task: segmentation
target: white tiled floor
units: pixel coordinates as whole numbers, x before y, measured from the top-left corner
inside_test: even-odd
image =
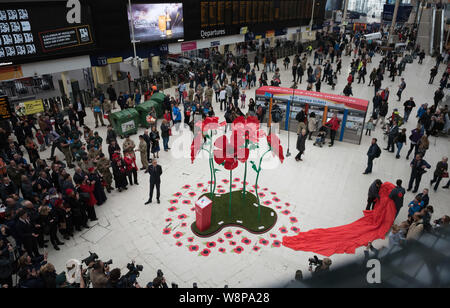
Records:
[[[148,175],[139,172],[139,186],[129,186],[128,191],[122,193],[114,192],[108,195],[108,201],[96,209],[99,222],[94,228],[83,234],[78,234],[57,252],[50,248],[49,259],[59,270],[63,270],[65,262],[72,258],[82,259],[88,255],[88,250],[96,252],[103,260],[113,258],[113,267],[120,267],[125,271],[126,263],[133,259],[145,267],[139,280],[142,286],[156,276],[156,269],[162,269],[169,283],[176,282],[181,287],[190,287],[194,281],[201,287],[221,287],[226,284],[232,287],[261,287],[284,283],[292,279],[297,269],[307,272],[307,260],[313,253],[297,252],[283,247],[277,248],[263,247],[257,253],[248,248],[241,254],[229,253],[221,254],[213,250],[210,256],[203,257],[188,250],[185,243],[183,247],[177,247],[172,236],[163,235],[161,230],[169,224],[164,220],[171,214],[167,211],[174,193],[183,191],[181,187],[186,184],[194,186],[199,182],[206,183],[209,179],[207,160],[198,158],[193,165],[190,161],[190,148],[191,137],[188,133],[182,137],[171,138],[172,153],[161,152],[159,163],[163,166],[161,204],[143,205],[148,198]],[[377,178],[393,182],[400,177],[407,185],[410,169],[403,150],[401,159],[397,160],[393,154],[383,151],[381,158],[375,161],[372,175],[362,176],[367,160],[366,154],[371,138],[364,135],[361,146],[337,142],[334,148],[314,148],[311,141],[307,141],[304,162],[298,163],[294,161],[296,135],[291,134],[291,151],[293,155],[277,168],[263,171],[259,185],[275,192],[280,199],[291,204],[289,209],[300,222],[296,225],[303,231],[315,228],[325,228],[347,224],[361,217],[366,204],[368,186]],[[427,57],[422,65],[408,64],[404,75],[407,85],[403,98],[414,97],[416,104],[431,103],[440,77],[444,69],[442,64],[435,85],[428,85],[429,71],[435,60]],[[434,167],[423,178],[420,190],[428,186],[436,164],[443,155],[450,155],[449,139],[431,137],[431,145],[425,159]],[[449,190],[439,189],[437,193],[431,192],[431,203],[435,209],[434,218],[450,213]],[[323,82],[321,92],[341,94],[346,82],[350,57],[344,57],[342,73],[335,91]],[[391,88],[389,114],[396,107],[403,111],[402,102],[397,102],[395,94],[399,79],[393,83],[386,77],[382,86]],[[354,83],[353,92],[355,97],[372,100],[373,88],[363,84]],[[291,87],[291,71],[282,69],[282,86]],[[335,264],[352,259],[355,255],[336,255],[331,257]],[[287,224],[286,217],[279,216],[279,220],[273,232],[282,240],[277,228]],[[377,129],[372,135],[380,140],[380,145],[385,147],[381,130]],[[367,69],[369,73],[379,62],[381,56],[376,56]],[[280,136],[285,152],[287,147],[287,133],[283,131]],[[414,128],[416,120],[413,115],[406,127],[409,131]],[[406,217],[407,210],[406,206],[401,210],[397,223]],[[94,127],[92,113],[88,111],[87,125]],[[195,243],[202,249],[207,239],[195,239]],[[188,210],[189,216],[185,221],[189,224],[195,220],[193,213]],[[243,178],[243,170],[241,166],[233,176]],[[193,236],[189,228],[185,228],[183,238]],[[243,231],[243,235],[257,242],[258,238]],[[255,178],[252,170],[247,180],[253,185]],[[229,177],[223,171],[218,173],[218,180]],[[216,241],[226,231],[232,228],[227,228],[212,239]],[[247,98],[254,97],[254,89],[247,91]],[[106,137],[106,128],[99,128],[100,135]],[[407,193],[405,203],[413,199],[413,194]],[[373,246],[380,247],[384,242],[376,240]],[[131,137],[138,145],[138,134]],[[362,248],[358,248],[356,255],[362,254]],[[304,81],[299,88],[307,89]],[[173,89],[165,93],[175,94]],[[172,227],[178,223],[172,220]],[[220,113],[216,104],[216,114]]]

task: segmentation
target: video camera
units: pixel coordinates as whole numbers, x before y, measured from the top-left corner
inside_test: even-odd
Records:
[[[133,262],[128,264],[127,265],[128,273],[121,277],[119,281],[119,286],[122,288],[134,288],[134,287],[136,283],[136,279],[139,277],[140,273],[143,269],[143,265],[137,265]],[[158,273],[159,275],[159,270]]]
[[[86,258],[81,261],[81,262],[86,264],[86,266],[89,266],[90,263],[95,262],[98,260],[98,255],[89,251],[90,256]],[[112,259],[109,260],[103,263],[105,268],[113,263]]]
[[[321,261],[317,256],[312,257],[314,258],[310,258],[308,259],[309,263],[309,267],[312,268],[313,264],[315,266],[321,266],[323,263],[322,259]]]

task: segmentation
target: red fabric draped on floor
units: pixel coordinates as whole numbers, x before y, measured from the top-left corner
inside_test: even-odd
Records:
[[[387,182],[380,187],[380,199],[376,204],[372,211],[364,211],[364,217],[350,224],[342,226],[325,229],[315,229],[307,232],[303,232],[291,237],[287,236],[283,237],[283,245],[295,250],[308,251],[316,253],[325,256],[330,256],[337,253],[354,253],[356,248],[363,246],[377,239],[384,239],[386,234],[390,229],[395,219],[396,213],[396,208],[394,202],[388,197],[395,185]]]

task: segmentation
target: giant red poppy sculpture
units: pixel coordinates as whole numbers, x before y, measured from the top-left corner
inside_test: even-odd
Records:
[[[216,175],[217,169],[214,168],[213,152],[212,149],[213,144],[212,139],[213,131],[216,130],[225,125],[225,122],[219,123],[219,117],[208,117],[201,121],[194,124],[202,130],[195,136],[191,145],[191,162],[193,163],[198,154],[202,149],[209,153],[209,157],[210,177],[211,177],[210,184],[210,198],[212,198],[215,191],[216,185]],[[205,143],[203,142],[204,136],[207,140]]]
[[[276,135],[267,136],[260,128],[259,120],[255,117],[237,117],[232,124],[231,135],[219,134],[213,141],[213,131],[218,131],[225,123],[219,123],[218,118],[207,118],[195,124],[201,131],[195,136],[191,146],[191,159],[193,163],[202,149],[209,153],[211,180],[211,184],[209,196],[212,202],[211,224],[208,230],[198,230],[195,222],[190,226],[194,233],[200,236],[211,236],[227,226],[240,226],[251,232],[260,234],[268,231],[275,225],[277,218],[276,211],[266,206],[261,206],[257,189],[255,194],[246,191],[247,179],[247,165],[251,151],[260,149],[262,140],[267,141],[262,143],[263,148],[267,143],[268,149],[262,156],[258,166],[251,160],[252,167],[257,173],[255,187],[257,187],[262,161],[265,155],[271,152],[278,156],[281,162],[283,161],[283,150]],[[229,172],[229,193],[215,194],[216,172],[220,170],[215,168],[215,164],[222,167]],[[233,173],[241,164],[245,165],[243,185],[242,189],[233,192],[233,181]]]

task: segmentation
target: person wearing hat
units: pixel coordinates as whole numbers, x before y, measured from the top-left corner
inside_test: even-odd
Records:
[[[89,172],[89,168],[94,167],[92,160],[90,160],[88,156],[84,156],[82,159],[82,161],[80,163],[80,167],[87,175]]]
[[[147,144],[145,140],[143,135],[140,135],[139,138],[140,141],[138,150],[134,150],[137,152],[138,151],[140,152],[142,167],[140,170],[147,170],[148,168],[148,161]]]
[[[136,163],[136,159],[135,155],[132,155],[135,153],[126,153],[124,156],[124,160],[126,167],[128,179],[130,185],[133,185],[133,177],[134,179],[134,184],[139,185],[137,178],[137,172],[138,168]]]
[[[60,146],[60,150],[61,150],[65,157],[65,159],[69,168],[73,168],[75,167],[72,163],[72,154],[70,146],[70,144],[67,140],[66,137],[67,137],[65,132],[63,131],[62,131],[59,138],[58,137],[58,142]]]
[[[79,187],[80,192],[85,193],[89,195],[89,199],[87,201],[87,205],[86,209],[88,214],[89,219],[92,221],[96,221],[97,219],[95,209],[94,207],[97,202],[94,195],[95,183],[88,180],[89,179],[84,179],[82,183]]]
[[[95,165],[96,163],[97,169],[101,174],[107,186],[106,187],[108,193],[111,193],[112,189],[113,191],[114,189],[112,186],[112,175],[109,168],[111,167],[111,161],[107,159],[103,153],[100,153],[96,160],[94,161]]]
[[[110,160],[113,161],[113,155],[115,154],[119,154],[120,157],[121,149],[116,140],[114,138],[109,145],[108,148],[108,152],[110,156]]]
[[[97,205],[99,206],[103,204],[107,199],[102,182],[103,182],[100,176],[96,170],[95,167],[92,167],[88,169],[89,174],[88,176],[89,180],[91,183],[95,183],[94,186],[94,191],[93,191],[95,199],[97,200]]]
[[[112,168],[114,177],[115,185],[119,192],[122,192],[122,190],[127,190],[127,184],[128,186],[127,177],[127,172],[125,163],[120,154],[121,153],[114,153],[112,156]]]

